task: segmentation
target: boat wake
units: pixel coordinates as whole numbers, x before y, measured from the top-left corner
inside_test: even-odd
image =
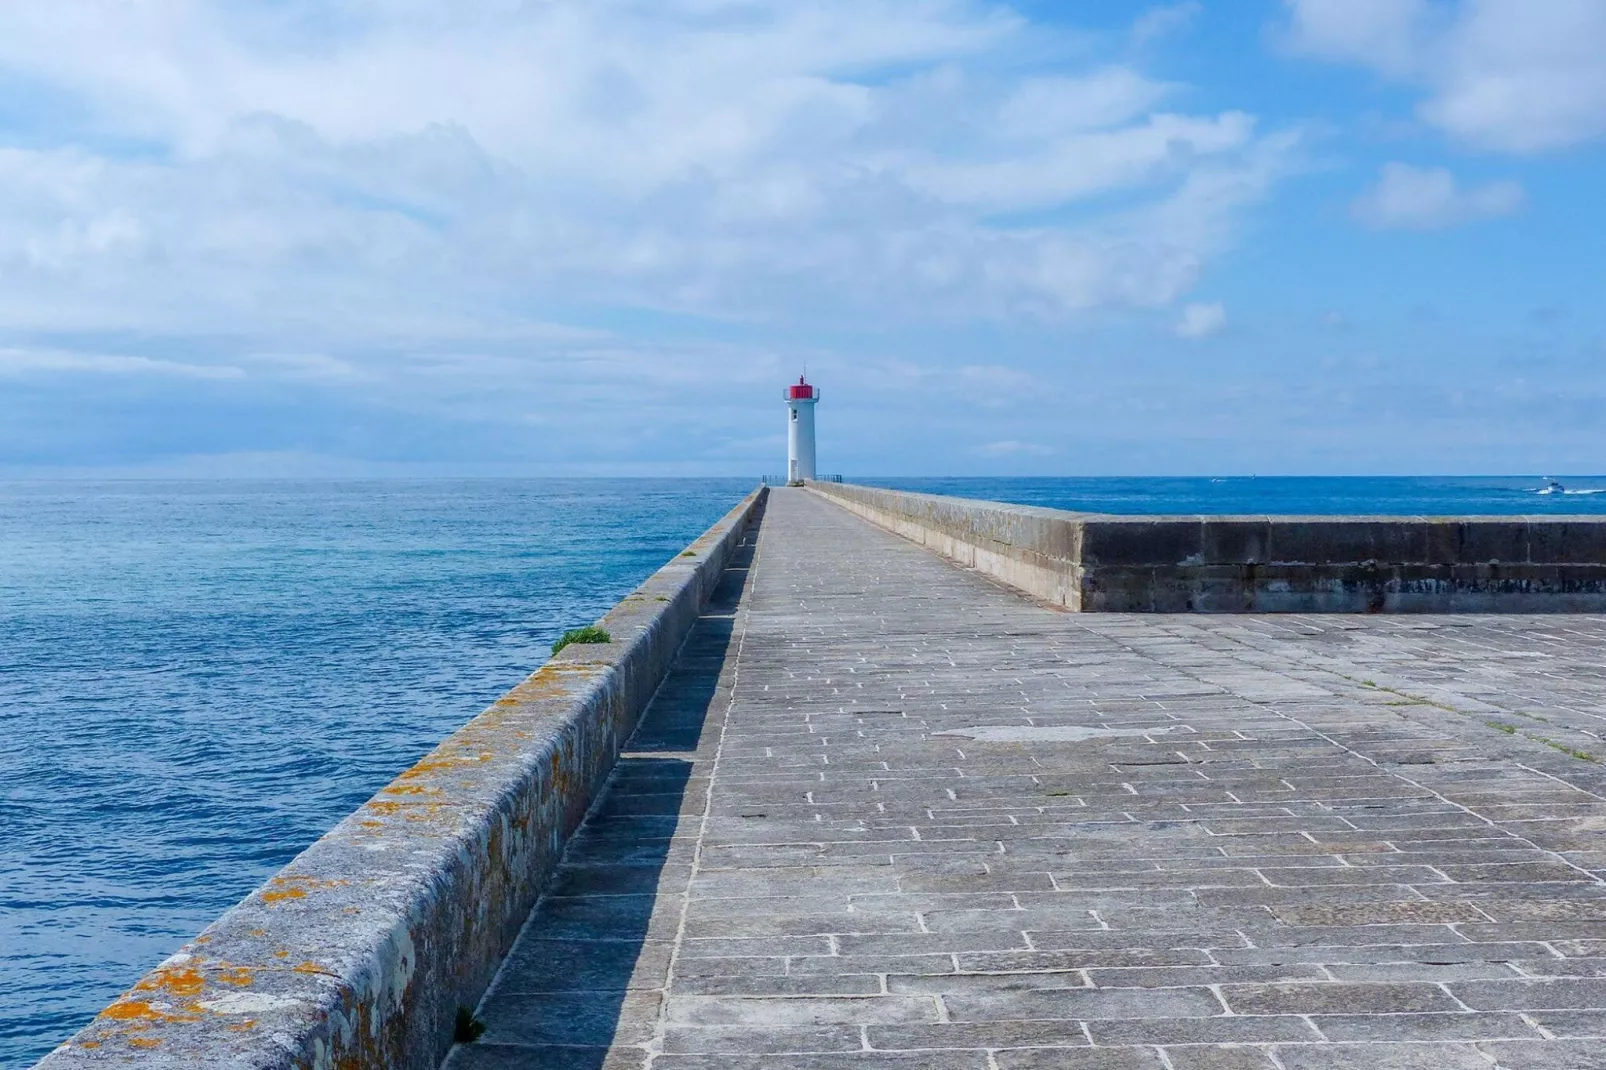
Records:
[[[1534,492],[1541,495],[1557,495],[1588,496],[1606,493],[1606,488],[1596,488],[1570,489],[1566,488],[1558,481],[1547,477],[1545,487],[1535,488]]]

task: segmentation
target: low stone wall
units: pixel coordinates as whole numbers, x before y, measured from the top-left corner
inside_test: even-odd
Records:
[[[609,644],[571,645],[443,743],[103,1011],[91,1024],[38,1065],[53,1070],[112,1064],[166,1070],[194,1068],[435,1070],[451,1045],[457,1008],[475,1006],[586,811],[768,492],[760,488],[599,621],[614,639]]]
[[[874,523],[1050,603],[1083,612],[1606,612],[1606,519],[1536,517],[1125,517],[1071,512],[886,490],[849,484],[810,483],[810,489]]]
[[[810,482],[808,488],[873,523],[967,567],[973,568],[1042,600],[1074,610],[1081,609],[1081,515],[1048,509],[881,489],[845,483]]]

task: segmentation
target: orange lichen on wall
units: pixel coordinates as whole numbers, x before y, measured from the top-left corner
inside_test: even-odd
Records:
[[[247,987],[253,984],[255,971],[251,968],[224,963],[210,975],[196,966],[186,962],[159,967],[135,984],[128,997],[117,1000],[100,1013],[99,1019],[119,1024],[119,1033],[146,1031],[158,1023],[192,1023],[201,1021],[207,1014],[198,999],[209,982],[236,987]],[[154,1002],[133,996],[144,993],[153,993],[165,998]],[[128,1043],[136,1047],[153,1046],[136,1038],[129,1038]],[[119,1034],[101,1033],[102,1041]],[[100,1041],[89,1041],[84,1046],[99,1045]]]
[[[451,755],[451,751],[458,748],[454,746],[454,737],[450,737],[435,750],[398,776],[397,780],[413,779],[433,772],[453,770],[466,763],[475,763],[487,760],[493,755],[483,753]]]
[[[445,802],[411,803],[372,800],[364,804],[365,809],[382,816],[399,816],[409,822],[421,822],[431,820],[452,812]]]
[[[394,784],[381,789],[381,794],[398,795],[438,795],[443,793],[442,789],[420,785]]]
[[[151,1022],[184,1022],[197,1021],[200,1013],[180,1014],[161,1010],[144,1000],[128,999],[119,999],[101,1012],[100,1017],[114,1021],[125,1023],[134,1023],[140,1028],[146,1028]]]
[[[268,882],[270,887],[260,894],[263,901],[271,905],[290,900],[304,899],[309,890],[343,886],[349,882],[342,880],[326,880],[296,875],[274,877]]]
[[[154,970],[134,986],[133,992],[163,992],[176,997],[186,998],[199,995],[205,985],[205,976],[195,967],[180,966],[168,967],[163,966]]]
[[[252,967],[238,966],[227,966],[218,972],[215,979],[220,983],[237,987],[247,987],[253,984],[255,971]]]

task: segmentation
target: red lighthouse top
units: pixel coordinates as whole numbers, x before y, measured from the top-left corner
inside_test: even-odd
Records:
[[[787,396],[788,400],[809,399],[817,397],[816,388],[807,383],[805,376],[800,376],[797,384],[792,385],[788,387]]]

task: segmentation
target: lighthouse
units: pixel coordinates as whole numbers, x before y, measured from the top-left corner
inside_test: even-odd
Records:
[[[807,383],[803,375],[797,382],[787,388],[784,397],[788,410],[788,458],[787,481],[794,485],[816,478],[815,432],[814,413],[821,394],[817,388]]]

